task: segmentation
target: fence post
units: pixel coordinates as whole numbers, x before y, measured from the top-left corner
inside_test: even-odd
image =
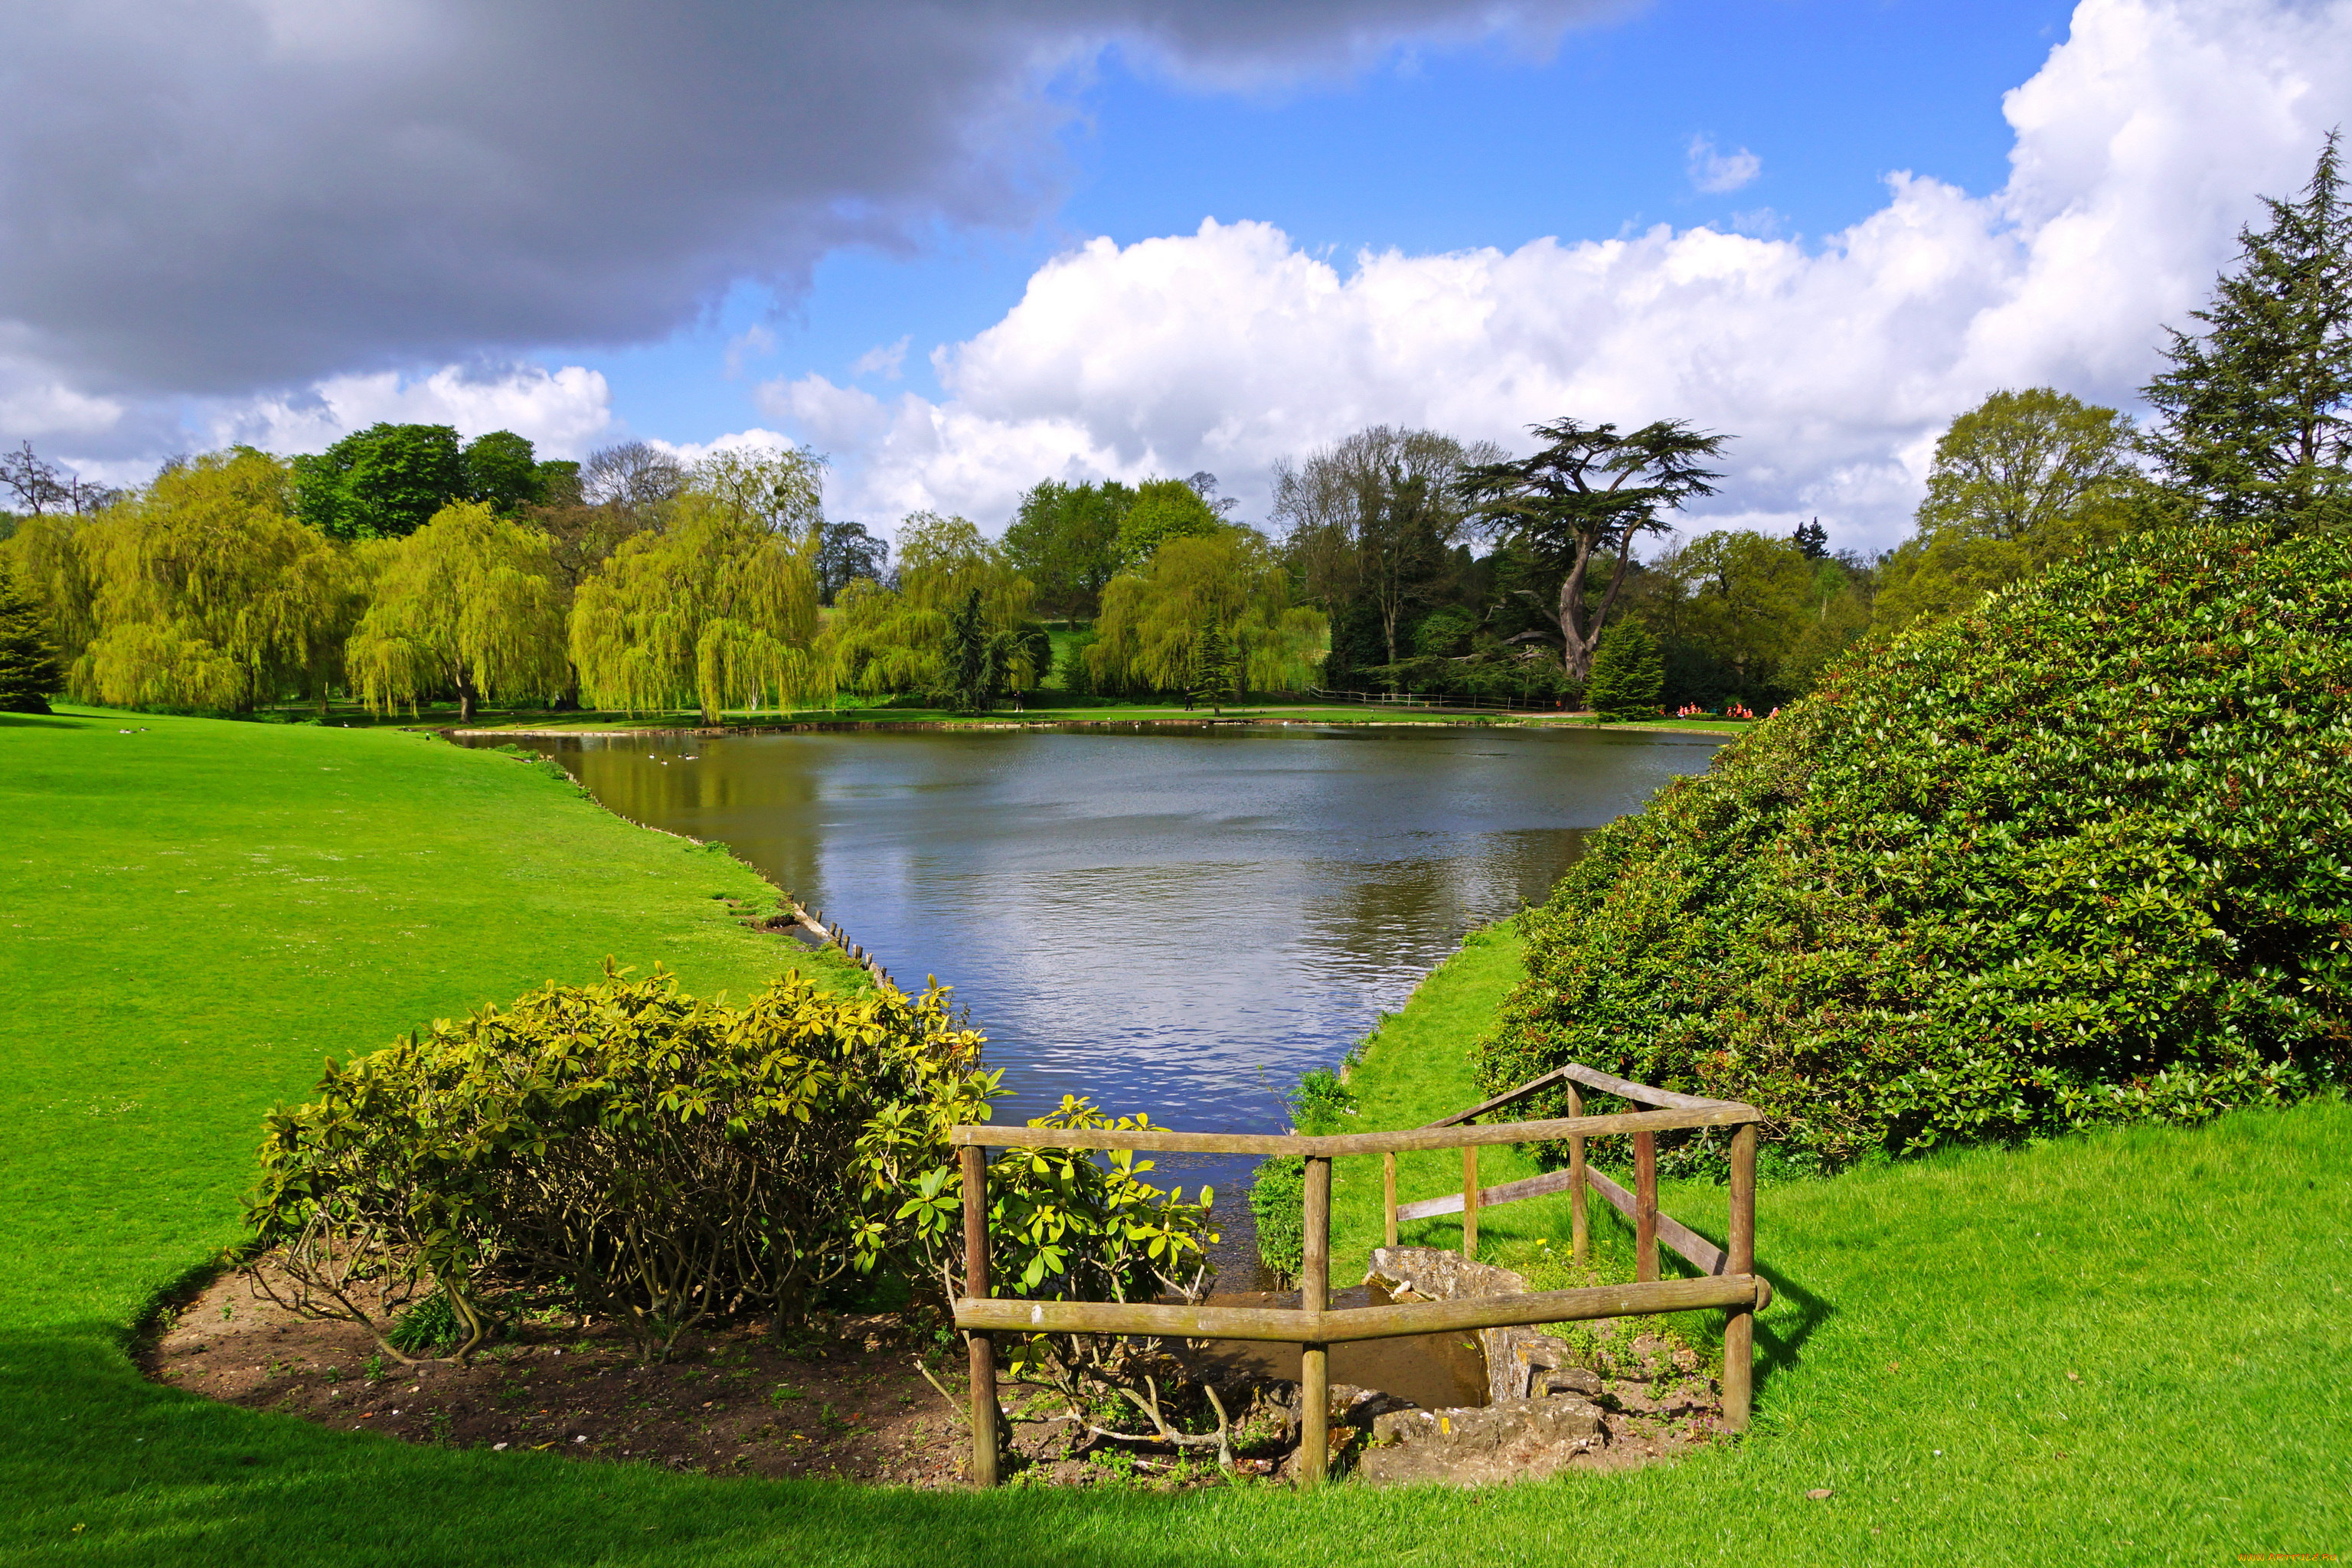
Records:
[[[1477,1248],[1479,1202],[1478,1163],[1478,1145],[1465,1144],[1463,1148],[1464,1179],[1464,1199],[1462,1241],[1462,1254],[1466,1258],[1475,1259]]]
[[[1305,1161],[1301,1310],[1318,1314],[1328,1309],[1331,1162],[1328,1157],[1307,1156]],[[1298,1456],[1298,1485],[1311,1489],[1325,1479],[1328,1460],[1328,1345],[1314,1342],[1302,1344],[1300,1388],[1301,1410],[1301,1439]]]
[[[1657,1237],[1658,1205],[1654,1131],[1643,1131],[1633,1133],[1635,1159],[1635,1231],[1637,1282],[1655,1281],[1660,1278]]]
[[[1578,1266],[1587,1265],[1590,1256],[1588,1194],[1585,1177],[1586,1141],[1581,1135],[1569,1140],[1570,1149],[1571,1239],[1571,1262]],[[1570,1117],[1578,1119],[1585,1113],[1580,1090],[1571,1084],[1567,1090]]]
[[[972,1448],[971,1480],[975,1488],[992,1488],[999,1484],[998,1403],[992,1337],[985,1331],[968,1332]],[[986,1189],[986,1151],[978,1145],[966,1145],[960,1151],[965,1240],[965,1293],[974,1299],[991,1296]]]
[[[1730,1142],[1729,1221],[1725,1271],[1731,1275],[1755,1274],[1755,1164],[1759,1131],[1753,1123],[1737,1128]],[[1751,1414],[1754,1312],[1740,1311],[1731,1314],[1724,1330],[1723,1420],[1727,1430],[1738,1433],[1747,1429]]]
[[[1391,1249],[1400,1246],[1397,1189],[1398,1162],[1396,1152],[1390,1151],[1382,1153],[1384,1222],[1384,1245]]]

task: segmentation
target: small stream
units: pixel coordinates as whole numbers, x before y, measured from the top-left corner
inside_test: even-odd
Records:
[[[728,844],[883,961],[904,985],[938,975],[991,1037],[988,1058],[1013,1092],[997,1118],[1017,1123],[1074,1094],[1177,1128],[1231,1132],[1285,1130],[1283,1094],[1309,1068],[1331,1067],[1475,927],[1541,900],[1592,828],[1637,807],[1671,777],[1705,770],[1720,740],[1701,734],[1295,725],[1116,733],[1012,729],[523,740],[562,762],[609,808],[646,825]],[[1242,1202],[1250,1160],[1160,1154],[1158,1180],[1217,1185],[1224,1287],[1260,1285]]]

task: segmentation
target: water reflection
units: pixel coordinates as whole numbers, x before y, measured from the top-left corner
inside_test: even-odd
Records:
[[[1296,729],[1127,734],[1041,731],[827,733],[678,740],[585,738],[540,742],[615,811],[651,826],[728,843],[914,984],[929,973],[950,984],[990,1037],[989,1058],[1016,1093],[1000,1118],[1025,1119],[1076,1093],[1179,1127],[1217,1131],[1280,1130],[1279,1092],[1308,1068],[1331,1065],[1474,926],[1539,900],[1578,851],[1583,831],[1634,808],[1671,776],[1705,769],[1712,738],[1448,730]],[[1160,1157],[1161,1176],[1233,1184],[1245,1163]]]

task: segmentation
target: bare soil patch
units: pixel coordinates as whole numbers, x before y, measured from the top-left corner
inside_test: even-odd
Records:
[[[755,1323],[688,1335],[670,1361],[644,1366],[618,1331],[566,1318],[520,1321],[467,1364],[435,1360],[403,1366],[356,1323],[304,1320],[255,1293],[242,1275],[226,1274],[157,1323],[143,1364],[155,1381],[224,1402],[289,1415],[340,1431],[369,1431],[422,1445],[561,1453],[572,1458],[709,1474],[824,1478],[924,1488],[963,1486],[969,1455],[961,1345],[919,1315],[835,1316],[781,1343]],[[1198,1453],[1099,1440],[1068,1419],[1061,1396],[1041,1387],[1008,1383],[1001,1396],[1012,1421],[1013,1484],[1147,1486],[1166,1489],[1286,1481],[1296,1423],[1240,1446],[1232,1473]],[[1710,1388],[1657,1359],[1610,1379],[1601,1431],[1572,1468],[1619,1469],[1670,1458],[1717,1436]],[[1352,1398],[1359,1408],[1335,1414],[1334,1458],[1346,1464],[1370,1442],[1372,1414],[1412,1403],[1335,1385],[1335,1404]],[[1257,1391],[1240,1394],[1235,1405],[1295,1398],[1295,1387],[1265,1368],[1215,1365],[1213,1377],[1237,1375]],[[954,1397],[955,1409],[918,1367],[919,1362]]]

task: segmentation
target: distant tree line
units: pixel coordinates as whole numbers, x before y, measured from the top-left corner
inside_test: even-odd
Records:
[[[290,462],[245,447],[168,462],[148,485],[126,491],[85,482],[24,447],[0,456],[0,704],[37,704],[54,689],[104,703],[234,710],[343,691],[382,710],[442,700],[719,711],[854,695],[975,710],[1047,684],[1066,702],[1165,696],[1210,704],[1311,687],[1488,696],[1639,715],[1688,707],[1761,712],[1806,692],[1849,647],[1935,620],[2132,530],[2210,516],[2292,531],[2341,528],[2352,515],[2352,247],[2333,136],[2305,188],[2240,235],[2240,254],[2146,391],[2149,426],[2047,386],[1994,392],[1938,439],[1913,534],[1883,554],[1832,551],[1818,518],[1780,535],[1745,528],[1673,535],[1684,507],[1716,493],[1728,436],[1668,418],[1631,429],[1567,417],[1530,427],[1538,444],[1524,458],[1436,432],[1375,426],[1277,468],[1267,528],[1239,522],[1213,475],[1035,485],[996,541],[967,520],[919,512],[899,522],[896,550],[861,523],[822,515],[823,461],[806,451],[717,453],[691,467],[643,442],[550,462],[511,431],[462,440],[448,426],[379,425]]]

